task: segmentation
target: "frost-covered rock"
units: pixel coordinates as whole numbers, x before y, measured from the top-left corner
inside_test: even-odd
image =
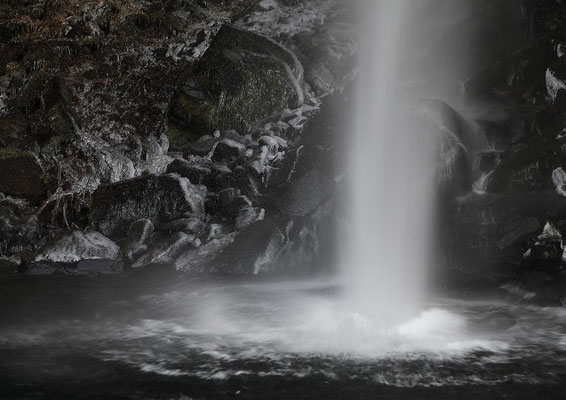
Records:
[[[131,223],[141,218],[149,219],[155,224],[159,224],[185,217],[192,216],[203,219],[205,214],[204,205],[206,194],[206,187],[194,185],[187,179],[175,174],[166,174],[164,175],[148,175],[117,183],[100,186],[92,196],[91,218],[92,224],[103,233],[111,237],[124,237]]]
[[[556,100],[557,95],[560,90],[566,90],[566,82],[562,79],[561,79],[556,76],[556,72],[551,70],[552,69],[547,69],[546,74],[546,87],[548,95],[552,101]]]
[[[552,180],[554,184],[557,193],[562,196],[566,197],[566,172],[560,167],[553,171],[552,176]]]
[[[246,146],[232,139],[226,138],[218,142],[215,146],[211,157],[213,161],[229,161],[237,157],[246,150]]]
[[[96,231],[86,232],[73,231],[65,234],[42,247],[36,256],[34,261],[38,262],[43,261],[47,261],[59,263],[71,263],[78,262],[82,260],[116,260],[120,254],[120,250],[119,246],[107,237]]]
[[[562,235],[555,225],[549,222],[547,222],[544,227],[542,232],[538,237],[539,241],[554,242],[561,242],[562,240]]]

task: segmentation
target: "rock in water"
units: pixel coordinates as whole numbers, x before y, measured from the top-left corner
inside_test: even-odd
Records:
[[[119,256],[120,249],[118,245],[108,238],[100,233],[95,231],[85,233],[77,231],[67,233],[44,246],[35,257],[35,262],[46,261],[64,263],[71,263],[78,262],[82,260],[116,260]]]
[[[241,231],[232,233],[219,239],[214,240],[196,249],[192,249],[183,253],[175,260],[175,268],[180,271],[195,273],[213,273],[254,275],[281,271],[286,267],[278,262],[280,256],[287,244],[286,226],[265,220],[256,222]]]
[[[189,216],[203,219],[205,215],[204,206],[206,195],[206,188],[191,184],[189,180],[176,174],[166,174],[162,175],[148,175],[118,183],[100,186],[92,196],[91,221],[94,227],[109,237],[124,237],[131,223],[141,218],[147,218],[157,225]]]
[[[269,38],[231,25],[225,24],[219,31],[194,71],[195,79],[190,79],[186,82],[183,91],[172,100],[171,114],[173,121],[193,134],[204,135],[218,129],[234,129],[245,133],[253,122],[269,116],[274,112],[287,108],[295,108],[301,105],[304,97],[302,89],[303,73],[302,65],[291,51]]]

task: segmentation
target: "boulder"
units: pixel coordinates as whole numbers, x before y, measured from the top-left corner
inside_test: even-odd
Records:
[[[93,194],[91,205],[91,221],[93,226],[109,237],[124,237],[131,223],[141,218],[149,219],[157,225],[189,216],[203,219],[205,215],[204,204],[206,196],[206,187],[192,185],[189,180],[176,174],[165,174],[163,175],[148,175],[117,183],[100,186]]]
[[[42,167],[38,159],[34,154],[25,152],[0,152],[0,192],[8,195],[25,198],[36,201],[45,196],[46,192],[45,185],[43,180],[44,174]]]
[[[277,261],[279,257],[287,244],[286,224],[265,220],[256,222],[239,232],[234,232],[218,239],[212,240],[196,249],[191,249],[181,254],[175,261],[175,268],[179,271],[194,273],[213,273],[251,275],[280,272],[286,268]]]
[[[221,28],[205,53],[193,71],[194,78],[190,78],[185,84],[183,90],[173,99],[171,107],[171,117],[174,122],[194,135],[204,135],[218,129],[235,129],[240,132],[246,132],[255,121],[268,117],[276,111],[286,108],[297,108],[303,101],[302,83],[303,79],[303,68],[293,53],[281,45],[269,38],[225,23]]]
[[[334,189],[334,183],[329,179],[316,170],[312,170],[301,177],[294,182],[283,186],[275,197],[275,204],[280,211],[289,216],[299,216],[304,217],[315,210],[328,199],[331,197]]]
[[[168,165],[167,169],[167,173],[174,173],[178,174],[183,177],[187,178],[194,184],[203,184],[209,186],[206,184],[210,181],[212,171],[211,167],[208,163],[200,162],[190,162],[185,160],[179,159],[175,159],[172,163]]]
[[[147,250],[137,261],[132,264],[132,268],[137,269],[150,266],[163,265],[172,265],[176,258],[178,256],[189,248],[194,248],[200,246],[200,241],[193,236],[180,232],[173,233],[175,234],[161,236],[152,241]]]
[[[229,161],[237,157],[246,150],[246,146],[232,139],[225,138],[220,141],[215,145],[212,156],[212,161]]]
[[[37,262],[45,261],[57,263],[74,263],[83,260],[117,260],[120,255],[120,249],[118,245],[105,236],[98,232],[94,231],[84,233],[79,231],[74,231],[65,233],[51,241],[42,247],[37,254],[34,261]]]

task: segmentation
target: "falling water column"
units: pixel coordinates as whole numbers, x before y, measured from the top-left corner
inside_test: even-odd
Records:
[[[350,188],[349,215],[352,227],[347,239],[349,245],[344,265],[344,274],[348,289],[348,298],[352,307],[388,328],[414,316],[420,310],[425,291],[427,264],[430,258],[435,155],[435,144],[426,127],[415,113],[420,94],[402,80],[399,72],[411,51],[412,40],[406,26],[407,16],[416,2],[408,0],[381,0],[372,2],[368,14],[372,19],[366,25],[361,54],[358,97],[355,122],[353,127],[349,176]]]

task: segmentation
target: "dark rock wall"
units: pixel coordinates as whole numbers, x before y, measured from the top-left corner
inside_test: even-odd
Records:
[[[448,274],[443,283],[451,285],[502,285],[509,291],[527,298],[535,298],[558,302],[566,296],[562,239],[566,206],[563,188],[563,170],[566,166],[563,132],[565,128],[563,98],[566,94],[563,78],[564,19],[566,7],[559,1],[524,0],[512,2],[489,2],[488,8],[497,7],[495,14],[500,16],[484,38],[485,63],[481,72],[471,77],[466,87],[467,101],[477,110],[469,119],[480,127],[488,142],[488,148],[479,155],[474,166],[483,177],[483,185],[475,185],[475,191],[460,196],[441,204],[441,250],[443,273]],[[549,229],[555,231],[559,239],[549,239],[545,234]]]
[[[137,2],[114,0],[106,2],[65,0],[4,2],[0,6],[0,182],[0,255],[7,265],[30,274],[94,274],[157,266],[195,272],[250,273],[311,269],[326,231],[332,230],[333,207],[329,207],[335,170],[328,168],[334,132],[317,128],[329,114],[325,101],[344,97],[342,91],[351,77],[356,36],[347,3],[315,0],[302,2],[260,2],[253,0],[211,1],[146,0]],[[104,269],[105,259],[83,260],[82,265],[66,257],[39,257],[50,249],[82,249],[79,254],[92,254],[93,243],[76,232],[96,232],[121,248]]]

